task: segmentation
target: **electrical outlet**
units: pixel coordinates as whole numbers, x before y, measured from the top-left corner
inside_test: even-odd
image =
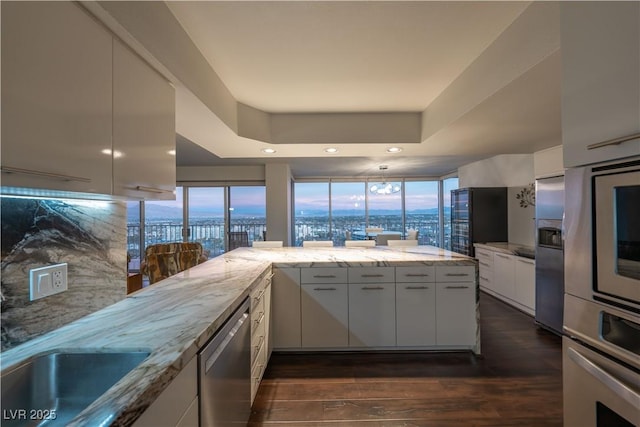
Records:
[[[67,290],[67,263],[63,263],[34,269],[30,269],[30,299],[31,301],[59,293]]]

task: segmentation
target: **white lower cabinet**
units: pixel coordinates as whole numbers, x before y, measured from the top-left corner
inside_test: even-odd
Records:
[[[396,334],[397,346],[431,346],[436,344],[436,296],[435,283],[396,283]]]
[[[396,314],[395,283],[349,283],[349,347],[392,347],[396,345]]]
[[[273,268],[272,297],[271,305],[272,311],[272,334],[273,348],[278,349],[297,349],[301,348],[301,305],[300,268]]]
[[[178,375],[138,419],[133,425],[135,427],[152,427],[163,426],[198,427],[198,372],[197,357],[194,357],[182,370]]]
[[[494,270],[493,279],[495,283],[493,289],[501,295],[512,300],[515,300],[515,263],[514,256],[501,253],[494,253]]]
[[[535,315],[535,261],[519,257],[515,257],[515,292],[516,302],[523,306],[522,308],[530,314]]]
[[[348,284],[308,284],[302,285],[301,301],[302,321],[302,348],[319,348],[323,347],[332,348],[347,347],[349,343],[349,321]]]
[[[437,345],[463,346],[473,346],[476,342],[477,321],[476,314],[476,287],[474,282],[445,282],[436,284],[436,298],[437,302],[436,317],[437,330],[436,335],[436,341]]]
[[[271,291],[271,278],[270,276],[263,279],[257,287],[250,293],[251,345],[251,370],[252,374],[251,393],[251,401],[253,402],[257,393],[261,379],[265,371],[269,356],[268,352],[269,346],[268,340],[269,336],[270,304],[267,304],[268,295]]]

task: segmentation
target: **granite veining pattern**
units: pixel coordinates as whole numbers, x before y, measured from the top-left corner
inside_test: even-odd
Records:
[[[126,207],[124,202],[30,199],[2,197],[0,203],[2,221],[2,260],[1,264],[2,284],[2,349],[4,350],[40,335],[125,298],[126,292]],[[68,291],[35,301],[29,301],[29,269],[63,262],[68,263]]]
[[[415,247],[398,249],[364,248],[316,248],[312,249],[292,248],[265,249],[239,248],[129,295],[126,299],[7,351],[2,354],[2,368],[7,369],[34,355],[62,349],[100,351],[112,351],[120,349],[134,349],[150,351],[150,356],[68,424],[72,426],[101,425],[130,426],[157,397],[250,293],[271,271],[272,267],[349,266],[394,266],[442,264],[449,265],[477,265],[476,260],[433,247]]]

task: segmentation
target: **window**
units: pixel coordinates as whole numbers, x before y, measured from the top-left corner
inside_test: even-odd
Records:
[[[183,241],[183,187],[176,187],[176,200],[168,201],[148,201],[144,202],[144,241],[145,247],[153,244],[175,242]]]
[[[222,254],[225,250],[225,191],[224,187],[194,187],[188,189],[188,241],[201,242],[205,253],[211,258]]]
[[[390,194],[379,194],[368,192],[368,227],[379,227],[391,231],[403,231],[403,224],[402,191]],[[401,186],[402,182],[388,182],[393,186]],[[372,184],[368,183],[368,188]]]
[[[443,248],[451,251],[451,191],[459,188],[459,181],[457,177],[453,177],[442,180],[443,188],[443,227]]]
[[[264,240],[266,228],[266,190],[264,186],[246,186],[242,187],[229,187],[229,231],[234,232],[247,233],[247,243],[250,247],[253,240]]]
[[[141,249],[144,245],[141,239],[141,215],[140,202],[136,201],[126,201],[127,217],[127,247],[128,269],[129,272],[140,272]]]
[[[439,197],[439,181],[406,181],[405,186],[405,230],[413,229],[419,231],[418,238],[420,245],[427,245],[440,246]]]
[[[329,218],[330,214],[329,195],[329,182],[321,183],[295,183],[294,190],[295,195],[294,206],[295,220],[294,225],[295,229],[294,232],[295,246],[302,246],[303,240],[330,240],[330,225]]]
[[[346,232],[359,229],[363,231],[366,226],[366,207],[365,182],[331,182],[331,210],[332,230],[333,240],[335,245],[343,245],[346,238]]]
[[[419,245],[450,246],[450,191],[458,186],[458,178],[448,178],[444,180],[403,180],[389,183],[400,188],[400,192],[388,194],[374,194],[368,190],[371,183],[362,181],[343,182],[330,180],[325,182],[295,182],[294,187],[294,229],[295,246],[301,246],[304,240],[333,240],[335,245],[344,245],[347,232],[362,230],[366,227],[380,227],[385,230],[404,232],[411,229],[419,230]],[[445,197],[440,197],[441,187],[445,192]]]

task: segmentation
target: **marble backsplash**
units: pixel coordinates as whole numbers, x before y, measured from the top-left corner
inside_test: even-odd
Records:
[[[52,200],[0,197],[0,205],[2,230],[1,239],[1,349],[5,350],[121,300],[126,297],[126,203],[117,201]],[[29,269],[63,262],[68,263],[68,291],[35,301],[29,301]]]

